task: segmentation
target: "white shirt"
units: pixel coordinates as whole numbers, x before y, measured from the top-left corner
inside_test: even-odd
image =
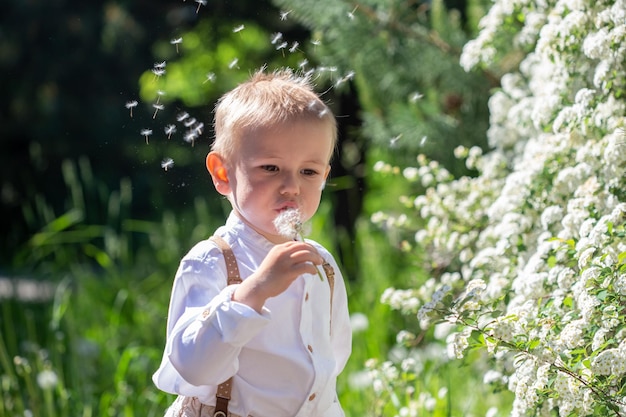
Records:
[[[344,415],[336,395],[336,377],[343,369],[351,352],[351,335],[346,290],[341,273],[332,255],[318,243],[309,241],[335,270],[335,279],[331,320],[330,287],[326,276],[322,283],[317,275],[305,274],[297,278],[285,292],[267,300],[261,314],[248,306],[231,300],[236,285],[226,286],[227,276],[223,255],[212,241],[205,240],[193,247],[181,262],[174,281],[168,315],[166,345],[160,367],[153,376],[153,381],[159,389],[169,393],[196,397],[206,405],[215,405],[216,386],[234,375],[229,411],[241,416],[268,417],[339,417]],[[242,280],[255,271],[274,245],[231,213],[225,225],[216,231],[231,247],[236,258]]]

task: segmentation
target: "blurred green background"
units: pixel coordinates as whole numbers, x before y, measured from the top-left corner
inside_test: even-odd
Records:
[[[391,236],[371,225],[368,218],[379,209],[402,211],[401,194],[420,192],[405,182],[372,172],[372,165],[382,159],[400,168],[414,164],[420,152],[443,164],[455,175],[469,174],[465,167],[454,162],[453,149],[459,145],[484,147],[488,118],[486,102],[491,89],[497,86],[498,73],[463,72],[457,63],[463,44],[477,32],[477,22],[490,5],[486,0],[427,1],[247,0],[195,2],[178,0],[82,2],[74,0],[28,1],[4,1],[0,21],[0,67],[2,71],[0,114],[0,316],[0,415],[68,416],[161,415],[172,398],[155,390],[149,379],[161,358],[170,285],[181,255],[221,224],[230,208],[212,187],[203,162],[211,141],[212,110],[216,99],[261,66],[286,66],[314,73],[317,87],[337,115],[341,138],[319,214],[313,219],[313,237],[334,250],[349,284],[351,311],[364,313],[371,326],[355,334],[355,351],[339,387],[348,416],[395,415],[391,408],[377,400],[369,386],[356,383],[368,358],[386,359],[404,320],[377,302],[387,286],[407,287],[425,280],[414,257],[399,250],[406,236]],[[460,368],[437,354],[425,359],[424,379],[413,384],[437,400],[431,415],[483,415],[491,400],[467,394],[478,391],[470,368]],[[199,137],[187,142],[190,127],[177,120],[183,112],[203,125]],[[443,348],[430,334],[423,334],[425,352]],[[164,130],[169,124],[177,127],[169,139]],[[166,170],[160,165],[169,157],[175,164]],[[165,74],[154,75],[161,63],[165,63]],[[141,132],[146,128],[153,132],[147,139]],[[436,397],[443,387],[449,395]]]

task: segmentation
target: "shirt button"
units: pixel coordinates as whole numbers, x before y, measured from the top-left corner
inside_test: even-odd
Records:
[[[313,349],[311,345],[307,345],[308,350],[312,353],[313,351]]]
[[[202,313],[202,318],[206,318],[208,317],[210,313],[209,310],[204,310]]]
[[[315,399],[316,395],[315,393],[314,393],[310,395],[308,399],[309,401],[313,401]]]
[[[305,301],[308,301],[309,297],[309,293],[307,292],[305,295]]]

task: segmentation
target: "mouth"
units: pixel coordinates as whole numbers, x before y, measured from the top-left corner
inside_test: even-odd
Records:
[[[279,212],[283,212],[289,210],[298,210],[298,204],[295,202],[286,202],[282,204],[281,204],[277,210]]]

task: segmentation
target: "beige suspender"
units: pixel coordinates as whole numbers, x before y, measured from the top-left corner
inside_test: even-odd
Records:
[[[215,235],[210,238],[218,247],[222,252],[225,260],[227,272],[227,285],[237,284],[242,281],[240,277],[236,259],[230,247],[226,241],[217,235]],[[228,413],[228,404],[231,397],[232,384],[233,376],[218,386],[216,394],[216,403],[214,417],[226,417]]]
[[[236,258],[232,250],[226,241],[219,236],[215,235],[210,238],[218,247],[222,252],[225,260],[227,272],[227,285],[237,284],[242,282],[237,264]],[[218,386],[216,394],[216,403],[214,417],[227,417],[228,413],[228,405],[231,395],[233,376],[227,380]],[[326,262],[322,265],[330,287],[330,295],[331,321],[332,319],[332,307],[334,287],[334,269],[329,263]]]

